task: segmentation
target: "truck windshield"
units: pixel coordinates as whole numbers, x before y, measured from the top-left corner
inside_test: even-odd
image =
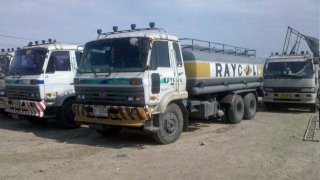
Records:
[[[265,72],[265,78],[279,77],[284,78],[309,78],[313,77],[314,70],[313,69],[313,65],[311,61],[297,61],[287,62],[289,61],[280,62],[276,61],[278,62],[268,62],[266,63]]]
[[[34,48],[32,49],[25,49],[19,50],[16,52],[9,70],[10,74],[17,75],[37,75],[41,74],[43,67],[44,62],[48,51],[44,48]]]
[[[129,38],[125,38],[105,39],[97,41],[90,42],[85,45],[84,53],[81,58],[79,70],[82,73],[97,73],[120,72],[135,72],[133,71],[141,72],[145,70],[148,53],[150,46],[150,39],[143,37],[131,37]]]

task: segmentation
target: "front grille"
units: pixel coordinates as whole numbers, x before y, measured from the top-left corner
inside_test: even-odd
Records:
[[[128,97],[144,97],[144,91],[143,87],[129,87],[125,88],[113,87],[75,87],[75,89],[76,97],[80,96],[84,96],[85,98],[84,99],[80,98],[76,98],[79,103],[94,104],[98,104],[119,105],[126,105],[137,106],[141,106],[145,104],[144,98],[141,99],[141,101],[128,101]]]
[[[11,99],[15,99],[32,100],[40,100],[40,91],[38,86],[24,86],[26,87],[20,86],[6,86],[6,90],[8,98]],[[31,93],[37,93],[38,95],[38,97],[31,97]]]
[[[273,91],[271,92],[286,93],[292,93],[290,92],[294,93],[298,93],[302,91],[300,90],[303,88],[299,87],[269,87],[273,89]],[[268,91],[267,91],[265,92],[270,92]]]

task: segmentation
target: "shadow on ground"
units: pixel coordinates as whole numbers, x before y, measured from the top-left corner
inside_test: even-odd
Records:
[[[14,120],[9,117],[0,115],[0,129],[3,129],[22,132],[31,133],[39,137],[51,139],[61,143],[80,144],[91,146],[99,146],[113,148],[136,147],[143,145],[158,145],[153,139],[150,134],[141,130],[124,129],[120,134],[108,137],[104,137],[102,136],[94,130],[84,126],[82,128],[66,130],[57,128],[53,122],[41,125],[36,125],[32,124],[25,120]],[[189,132],[194,132],[199,130],[202,128],[207,128],[215,124],[227,124],[226,122],[218,119],[201,120],[197,119],[198,120],[190,119],[189,122]],[[258,112],[279,113],[288,113],[299,114],[307,112],[297,109],[288,110],[288,108],[279,108],[273,111],[266,110],[260,101],[258,107]]]

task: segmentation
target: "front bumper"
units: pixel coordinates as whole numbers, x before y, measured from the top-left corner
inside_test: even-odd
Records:
[[[267,102],[284,103],[288,103],[305,104],[314,104],[316,101],[317,97],[316,93],[286,93],[270,92],[266,92],[263,98],[263,102]]]
[[[93,108],[98,107],[98,105],[78,104],[74,104],[73,107],[73,111],[75,114],[75,121],[76,121],[83,124],[95,124],[112,125],[132,127],[142,127],[145,123],[146,121],[151,120],[152,113],[152,109],[147,107],[139,107],[117,106],[107,106],[109,105],[103,106],[99,106],[107,109],[108,115],[107,117],[98,117],[94,115]]]
[[[44,117],[44,112],[46,108],[46,103],[43,101],[36,101],[22,100],[8,99],[6,102],[6,106],[5,111],[11,113],[20,115],[33,116],[40,117]]]

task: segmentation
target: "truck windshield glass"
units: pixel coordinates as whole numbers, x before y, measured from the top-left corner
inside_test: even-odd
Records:
[[[311,61],[299,61],[291,62],[285,61],[287,62],[267,62],[266,65],[265,77],[267,78],[269,77],[273,77],[302,78],[310,78],[312,77],[314,72],[313,67],[313,65]]]
[[[35,48],[33,49],[26,49],[18,50],[15,55],[9,70],[11,74],[16,75],[37,75],[41,74],[46,56],[47,52],[47,49],[43,48]]]
[[[128,38],[106,39],[87,43],[85,47],[84,52],[81,58],[79,71],[82,73],[97,73],[120,72],[131,72],[136,71],[140,72],[145,70],[148,53],[150,46],[150,38],[132,37]]]

